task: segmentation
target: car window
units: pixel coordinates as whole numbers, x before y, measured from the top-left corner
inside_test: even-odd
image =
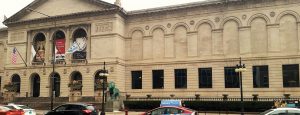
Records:
[[[287,115],[287,110],[275,110],[268,115]]]
[[[168,109],[168,113],[166,114],[178,114],[183,113],[183,110],[175,108],[166,108]]]
[[[2,106],[0,106],[0,110],[5,111],[11,110],[9,108]]]
[[[62,111],[66,110],[67,106],[68,105],[63,105],[58,107],[54,110],[57,111]]]
[[[18,107],[20,107],[22,109],[32,109],[30,107],[23,105],[18,105]]]
[[[158,108],[160,109],[153,110],[151,113],[151,115],[160,115],[164,114],[165,108]]]
[[[288,115],[300,115],[300,110],[288,110]]]
[[[68,105],[66,109],[67,110],[84,110],[84,108],[82,106],[78,105]]]
[[[10,109],[17,109],[15,107],[11,106],[7,106],[9,105],[5,106],[6,107]]]
[[[260,115],[264,115],[271,112],[272,111],[274,110],[272,109],[270,109],[265,111],[261,113],[260,114]]]

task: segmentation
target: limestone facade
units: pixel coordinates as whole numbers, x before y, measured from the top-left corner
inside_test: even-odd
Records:
[[[14,75],[20,75],[20,91],[19,96],[33,95],[33,77],[38,75],[40,79],[39,97],[49,97],[50,78],[53,72],[51,60],[52,42],[55,34],[59,31],[63,32],[65,37],[65,50],[69,49],[74,41],[74,35],[78,29],[85,30],[87,39],[86,56],[84,60],[73,59],[71,54],[66,54],[65,63],[57,63],[54,70],[60,77],[60,97],[69,96],[68,84],[72,81],[74,73],[79,72],[82,77],[82,96],[95,96],[94,79],[98,70],[103,68],[103,61],[107,63],[106,67],[109,71],[108,81],[114,81],[123,94],[128,94],[134,97],[145,97],[150,94],[154,97],[169,97],[172,93],[177,97],[194,97],[196,93],[204,97],[221,97],[224,93],[232,97],[240,97],[240,88],[225,88],[224,67],[235,67],[241,57],[247,69],[243,74],[244,97],[252,97],[252,94],[257,94],[261,97],[281,97],[285,94],[291,94],[292,97],[300,95],[299,81],[297,87],[283,87],[283,65],[300,63],[300,0],[264,0],[260,1],[230,0],[208,1],[185,4],[181,5],[127,12],[117,5],[110,4],[97,0],[37,0],[4,22],[9,27],[0,31],[0,62],[1,92],[4,92],[3,88],[4,84],[11,81]],[[32,61],[31,48],[34,43],[35,38],[39,33],[45,36],[45,64],[37,64]],[[262,65],[268,65],[269,88],[253,88],[253,74],[252,67]],[[212,88],[199,88],[199,82],[198,68],[212,68]],[[174,69],[187,69],[187,88],[176,89],[174,73]],[[160,89],[152,89],[152,70],[164,70],[164,87]],[[142,71],[142,89],[132,89],[132,71]],[[14,47],[16,47],[28,66],[26,67],[18,54],[16,64],[11,63],[11,54]],[[28,8],[44,13],[49,17],[34,12],[27,12]],[[59,10],[52,10],[53,6],[59,7]],[[69,6],[71,3],[77,6]]]

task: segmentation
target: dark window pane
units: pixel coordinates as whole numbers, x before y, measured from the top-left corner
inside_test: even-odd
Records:
[[[185,69],[175,69],[175,88],[187,88],[187,70]]]
[[[164,85],[164,70],[153,70],[152,72],[152,76],[153,82],[152,80],[153,84],[152,82],[153,86],[153,89],[163,89]]]
[[[200,68],[198,69],[199,81],[199,88],[212,88],[212,68]]]
[[[235,72],[236,67],[226,67],[224,68],[225,72],[224,70],[225,80],[225,88],[239,88],[240,84],[239,83],[239,77],[237,72]]]
[[[133,71],[131,72],[132,76],[132,89],[142,89],[142,71]]]
[[[296,65],[284,65],[282,66],[283,72],[283,87],[299,87],[299,65],[297,64],[298,65],[294,64]]]
[[[268,88],[269,86],[269,77],[268,70],[268,66],[253,66],[253,87],[256,88]]]

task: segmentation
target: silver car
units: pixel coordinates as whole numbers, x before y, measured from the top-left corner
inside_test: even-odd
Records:
[[[278,108],[274,109],[270,109],[262,113],[259,114],[261,115],[300,115],[300,109],[298,108]]]

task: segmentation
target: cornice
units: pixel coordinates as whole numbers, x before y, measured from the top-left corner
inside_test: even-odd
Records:
[[[29,20],[15,21],[11,20],[7,20],[3,23],[6,25],[22,24],[29,23],[38,22],[42,22],[58,20],[71,18],[78,17],[94,16],[103,15],[107,15],[113,13],[115,13],[124,14],[123,9],[119,7],[115,8],[112,8],[101,10],[90,11],[84,12],[75,13],[63,15],[56,16],[50,17],[41,18]],[[123,12],[121,13],[118,12]]]

